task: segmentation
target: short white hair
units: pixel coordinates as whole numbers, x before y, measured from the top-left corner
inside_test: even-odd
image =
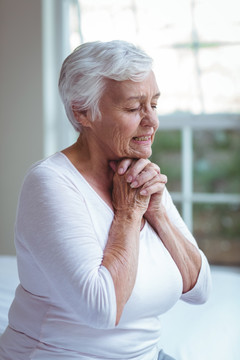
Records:
[[[102,42],[98,41],[85,43],[76,48],[64,61],[61,70],[59,80],[59,92],[64,105],[67,116],[75,129],[80,132],[82,127],[75,118],[73,111],[73,104],[75,111],[82,112],[90,109],[92,121],[99,117],[100,119],[99,101],[102,96],[108,79],[119,81],[131,80],[137,82],[142,81],[148,75],[152,68],[152,58],[147,55],[143,50],[128,42],[119,40],[114,40],[109,42]]]

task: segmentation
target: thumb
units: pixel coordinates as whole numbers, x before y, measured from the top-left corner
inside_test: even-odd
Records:
[[[114,172],[114,174],[117,170],[117,161],[115,161],[111,160],[109,163],[109,165]]]

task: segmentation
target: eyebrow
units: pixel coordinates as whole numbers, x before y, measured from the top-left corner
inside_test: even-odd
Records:
[[[161,94],[159,91],[158,93],[153,96],[153,98],[159,98]]]
[[[127,97],[127,101],[132,100],[137,100],[142,99],[147,97],[145,95],[141,95],[139,96],[132,96],[128,98]],[[152,98],[159,98],[161,94],[159,91],[158,93],[153,96]]]

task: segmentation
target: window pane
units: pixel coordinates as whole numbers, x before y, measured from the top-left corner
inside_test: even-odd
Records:
[[[135,1],[131,0],[123,0],[119,1],[111,0],[78,0],[81,7],[82,27],[84,35],[84,41],[89,41],[96,40],[96,33],[99,39],[106,41],[112,39],[124,39],[138,43],[145,47],[150,45],[152,47],[157,46],[168,45],[177,41],[190,41],[191,35],[191,27],[192,23],[191,14],[190,0],[181,1],[177,0],[169,0],[164,3],[158,0],[139,0]],[[158,35],[156,42],[156,33]]]
[[[178,48],[158,49],[154,55],[155,62],[154,63],[154,69],[161,94],[159,105],[159,114],[175,113],[184,112],[196,114],[201,113],[203,109],[200,86],[196,66],[196,60],[193,52],[191,48],[187,46],[188,47]]]
[[[76,47],[81,42],[99,40],[106,41],[114,39],[123,39],[139,45],[149,53],[154,59],[154,69],[159,87],[162,94],[162,99],[158,114],[165,114],[181,112],[190,112],[196,114],[207,112],[240,112],[240,82],[236,80],[240,73],[240,27],[238,19],[238,0],[197,0],[193,1],[189,0],[171,0],[164,2],[157,0],[123,0],[119,1],[109,0],[78,0],[80,11],[76,8],[76,2],[72,4],[71,19],[71,48]]]
[[[182,211],[182,203],[176,201],[175,202],[173,198],[173,200],[174,204],[176,207],[180,215],[183,216]]]
[[[240,5],[239,0],[194,0],[194,15],[196,27],[200,41],[216,42],[217,41],[223,42],[227,41],[231,42],[238,41],[239,43],[240,35],[240,28],[239,17]]]
[[[212,131],[195,131],[193,136],[194,158],[194,192],[200,192],[225,193],[240,193],[240,130],[216,130]]]
[[[153,153],[151,158],[151,162],[152,161],[160,166],[162,172],[168,176],[168,182],[167,186],[169,191],[180,192],[181,190],[181,132],[177,130],[172,131],[160,130],[155,134],[155,139],[153,145]]]
[[[236,80],[239,76],[240,72],[240,45],[231,46],[227,45],[228,46],[209,46],[206,44],[201,44],[202,47],[199,49],[198,58],[201,75],[200,80],[202,95],[203,111],[209,113],[218,112],[228,112],[230,113],[239,112],[240,108],[240,82]]]
[[[200,247],[205,253],[211,263],[216,264],[223,264],[240,265],[240,223],[239,219],[240,211],[240,205],[212,204],[195,204],[193,208],[194,226],[194,235]]]

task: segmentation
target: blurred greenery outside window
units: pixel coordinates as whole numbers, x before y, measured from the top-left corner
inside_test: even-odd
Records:
[[[168,176],[168,188],[178,209],[203,250],[212,264],[240,265],[240,80],[240,29],[239,14],[240,6],[237,0],[170,0],[166,2],[155,0],[123,0],[119,1],[109,0],[62,0],[65,4],[65,31],[68,35],[67,51],[71,51],[80,44],[87,41],[121,39],[129,41],[141,46],[154,60],[154,70],[161,93],[158,109],[160,124],[153,146],[153,154],[151,159],[161,167],[161,171]]]

